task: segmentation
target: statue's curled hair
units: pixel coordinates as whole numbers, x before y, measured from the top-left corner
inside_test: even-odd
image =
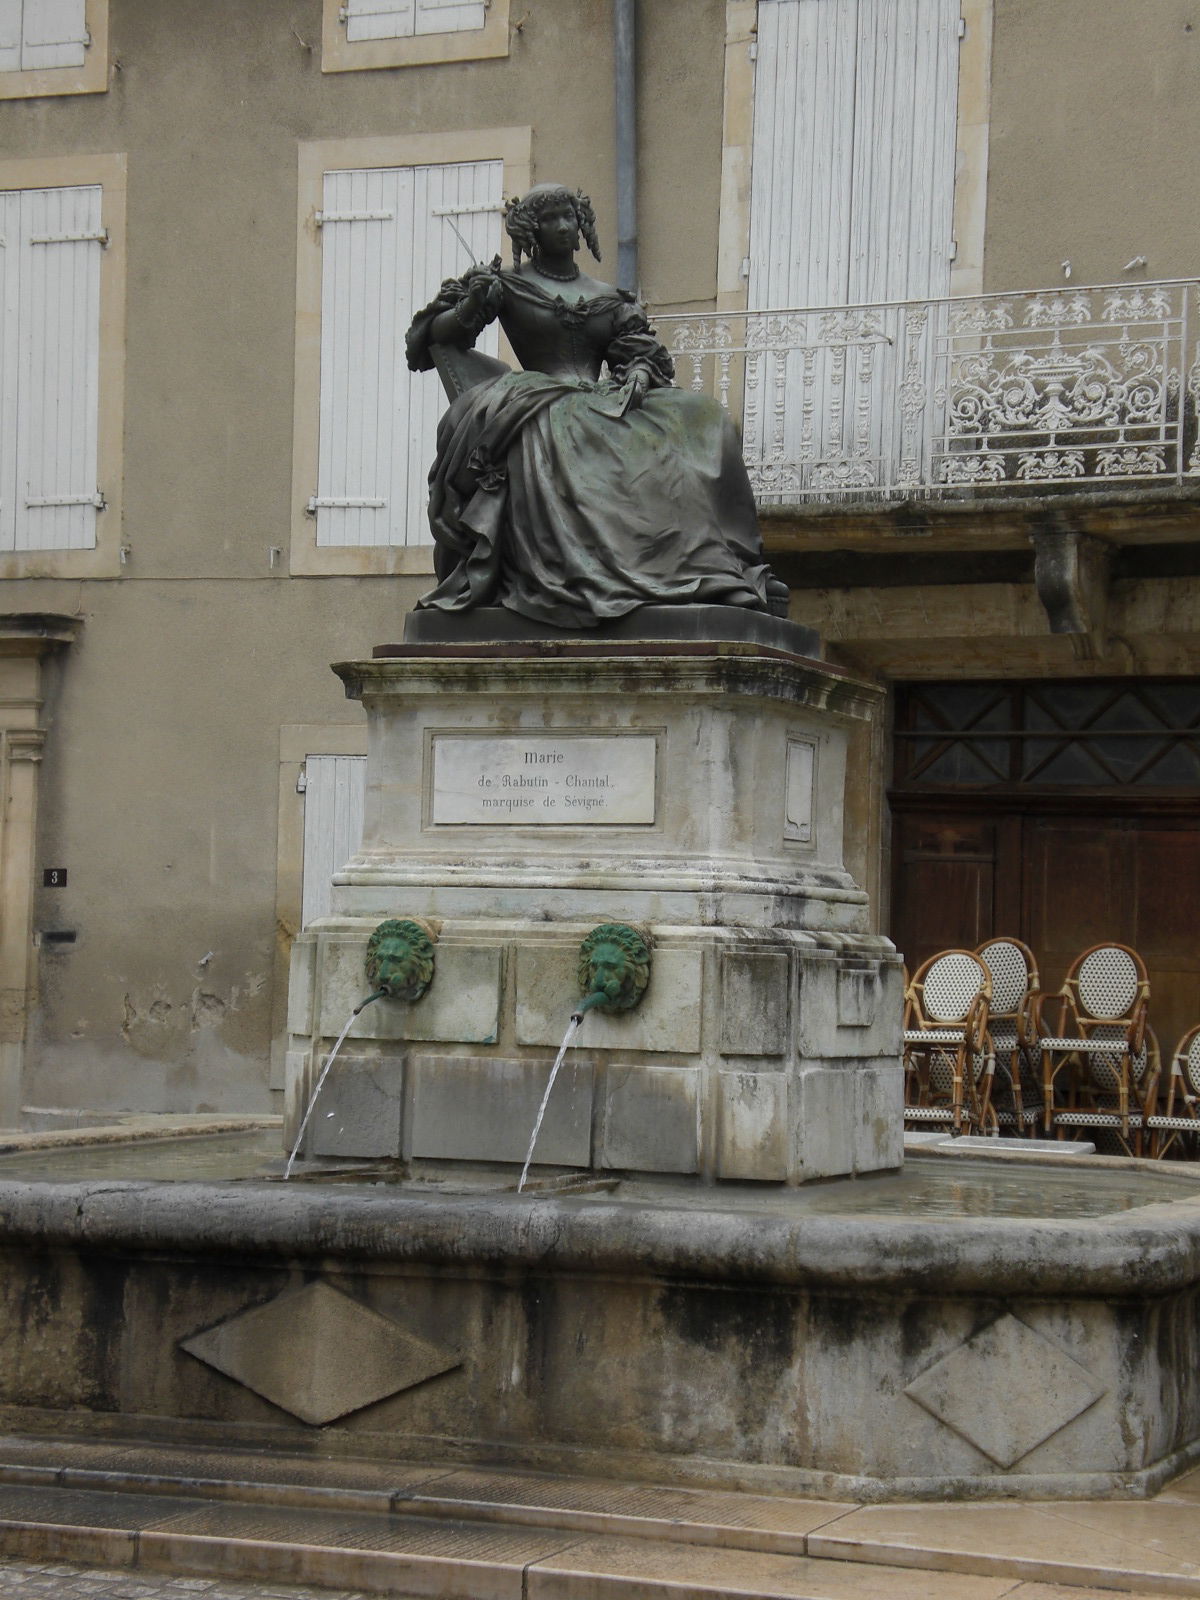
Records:
[[[523,254],[533,257],[537,254],[537,229],[542,211],[550,204],[566,201],[573,207],[582,237],[596,261],[601,260],[594,210],[590,198],[579,191],[573,193],[561,184],[542,184],[532,189],[523,197],[514,197],[505,203],[505,228],[512,241],[514,264],[519,266]]]

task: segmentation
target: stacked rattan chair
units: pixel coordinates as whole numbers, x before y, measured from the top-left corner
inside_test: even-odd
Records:
[[[1042,1088],[1041,1046],[1032,1016],[1040,993],[1039,970],[1032,950],[1018,938],[999,934],[979,946],[975,953],[989,969],[992,986],[988,1025],[994,1047],[996,1063],[992,1099],[998,1126],[1024,1136],[1040,1133],[1044,1120]]]
[[[1194,1158],[1200,1151],[1200,1024],[1196,1024],[1182,1036],[1172,1058],[1165,1105],[1162,1112],[1153,1109],[1146,1118],[1146,1128],[1150,1135],[1150,1154],[1158,1158],[1174,1153]]]
[[[1087,950],[1073,962],[1059,994],[1041,996],[1032,1013],[1041,1048],[1045,1131],[1061,1138],[1076,1130],[1110,1130],[1125,1154],[1141,1154],[1147,1117],[1154,1111],[1158,1071],[1157,1047],[1148,1025],[1149,981],[1138,953],[1123,945],[1107,942]]]
[[[956,1135],[973,1130],[994,1130],[996,1125],[990,1102],[995,1059],[988,1027],[992,980],[987,967],[974,952],[951,948],[932,957],[921,966],[906,987],[903,1039],[905,1078],[905,1123],[910,1126],[945,1125]]]

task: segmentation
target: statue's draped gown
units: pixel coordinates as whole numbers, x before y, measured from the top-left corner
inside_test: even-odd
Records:
[[[520,272],[498,270],[500,322],[525,370],[492,377],[458,395],[439,423],[436,458],[428,478],[437,585],[418,605],[452,611],[499,604],[539,623],[590,628],[647,605],[710,603],[768,610],[771,573],[764,559],[754,502],[736,434],[723,408],[711,398],[674,388],[672,361],[631,296],[612,289],[589,298],[554,295]],[[408,331],[409,365],[423,371],[434,365],[429,336],[437,316],[461,303],[468,286],[449,279]],[[652,384],[641,405],[630,404],[630,377],[640,369]]]

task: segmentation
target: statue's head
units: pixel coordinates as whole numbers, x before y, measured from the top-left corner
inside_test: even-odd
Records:
[[[593,929],[582,943],[579,954],[578,979],[580,990],[587,997],[603,992],[605,999],[599,1009],[612,1012],[632,1009],[641,998],[649,982],[651,953],[647,939],[637,930],[625,924],[603,924]]]
[[[531,188],[524,197],[513,197],[505,205],[505,227],[513,243],[514,262],[519,265],[522,255],[537,256],[540,252],[540,225],[543,212],[565,205],[573,211],[577,227],[594,258],[599,262],[601,255],[596,229],[595,213],[590,199],[580,191],[572,192],[562,184],[546,183]]]

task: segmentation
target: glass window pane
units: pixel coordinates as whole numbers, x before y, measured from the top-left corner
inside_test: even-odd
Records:
[[[1027,691],[1025,725],[1030,728],[1046,728],[1050,727],[1077,728],[1087,724],[1111,696],[1111,687],[1106,685],[1053,683],[1036,685]]]
[[[1191,787],[1200,785],[1200,756],[1189,746],[1181,742],[1169,746],[1163,754],[1139,779],[1140,783],[1155,785],[1185,785]]]
[[[971,745],[956,741],[920,774],[920,781],[934,783],[973,784],[993,784],[998,781],[996,772],[979,757]]]
[[[1200,685],[1192,683],[1148,685],[1143,691],[1145,698],[1162,714],[1165,725],[1177,728],[1196,726],[1200,721]]]
[[[1081,744],[1072,741],[1059,750],[1060,740],[1034,738],[1027,741],[1024,757],[1023,775],[1030,783],[1083,784],[1098,786],[1112,786],[1114,779]]]
[[[1162,726],[1161,718],[1132,692],[1121,695],[1088,725],[1092,728],[1128,730],[1135,729],[1155,729]]]
[[[916,725],[923,728],[940,726],[956,730],[973,726],[982,713],[987,715],[987,727],[1006,728],[1010,725],[1008,691],[989,685],[942,684],[923,688],[918,703],[918,721]],[[940,714],[942,721],[933,720],[926,708],[931,708]]]
[[[1117,782],[1130,782],[1155,751],[1160,751],[1165,748],[1165,741],[1133,737],[1126,738],[1112,735],[1107,737],[1088,738],[1086,742],[1088,749],[1106,766],[1111,769]]]

